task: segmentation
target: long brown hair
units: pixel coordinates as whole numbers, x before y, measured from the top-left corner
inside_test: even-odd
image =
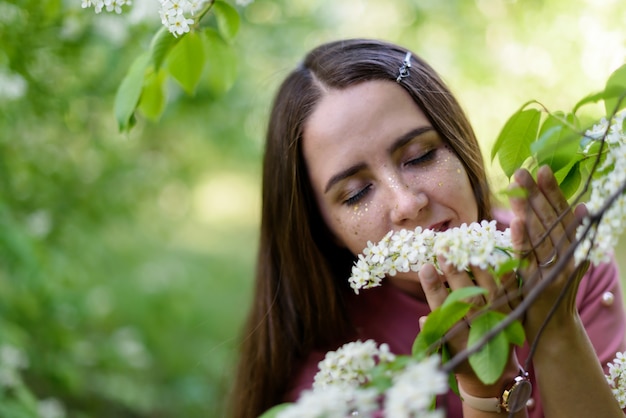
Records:
[[[369,80],[395,80],[407,50],[392,44],[375,40],[353,39],[327,43],[312,50],[301,65],[290,73],[280,87],[274,102],[268,126],[263,172],[262,216],[254,298],[244,333],[232,400],[232,418],[254,418],[281,401],[298,362],[311,350],[329,347],[345,338],[351,328],[343,307],[341,293],[346,286],[354,256],[336,245],[321,217],[312,192],[302,153],[303,126],[326,89],[343,89],[351,85]],[[460,105],[433,69],[413,53],[409,77],[400,81],[442,137],[457,154],[464,165],[475,194],[480,219],[490,218],[490,197],[481,154],[475,135]]]

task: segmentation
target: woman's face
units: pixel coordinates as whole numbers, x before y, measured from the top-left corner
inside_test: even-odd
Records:
[[[393,81],[367,81],[342,90],[327,90],[304,126],[303,151],[313,189],[322,215],[339,245],[347,247],[354,255],[363,251],[369,241],[378,242],[390,230],[425,228],[441,230],[478,220],[478,209],[468,177],[456,154],[444,143],[421,110],[406,91]]]

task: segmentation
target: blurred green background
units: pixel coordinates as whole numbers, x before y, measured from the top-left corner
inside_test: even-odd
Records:
[[[134,0],[133,8],[118,16],[81,8],[81,0],[0,0],[0,417],[220,417],[232,372],[239,330],[251,296],[258,223],[262,145],[269,106],[275,87],[309,49],[320,42],[345,37],[376,37],[407,45],[432,63],[461,99],[484,146],[485,156],[507,117],[529,99],[538,99],[551,109],[568,109],[587,93],[601,90],[609,73],[623,63],[626,55],[626,11],[617,0],[407,0],[367,1],[257,0],[246,7],[237,6],[242,18],[240,33],[230,47],[231,58],[213,57],[206,65],[225,76],[204,80],[195,96],[188,97],[171,81],[167,109],[159,122],[140,119],[128,135],[118,133],[112,110],[115,91],[133,58],[146,49],[159,24],[157,0]],[[496,166],[489,169],[497,188],[506,184]],[[626,243],[616,250],[626,272]]]

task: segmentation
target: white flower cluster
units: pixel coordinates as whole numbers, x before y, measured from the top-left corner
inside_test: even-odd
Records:
[[[158,12],[161,18],[162,24],[176,37],[190,31],[191,27],[195,22],[194,16],[204,8],[212,0],[158,0],[160,7]],[[93,8],[98,15],[104,10],[121,14],[123,6],[130,6],[133,0],[82,0],[82,8]],[[237,6],[244,7],[248,6],[254,0],[235,0]],[[155,0],[142,0],[145,2]],[[137,3],[144,4],[141,1]]]
[[[163,25],[175,36],[181,35],[190,31],[190,25],[193,25],[195,21],[192,17],[204,7],[209,0],[159,0],[161,6],[159,13]]]
[[[606,150],[605,158],[598,170],[599,176],[592,180],[590,186],[591,192],[589,200],[586,205],[591,216],[598,214],[609,198],[626,185],[626,134],[623,127],[626,116],[626,111],[622,111],[613,117],[610,122],[604,118],[591,129],[586,132],[585,136],[593,141],[589,143],[585,151],[587,154],[594,141],[601,141],[604,137]],[[597,225],[593,225],[586,238],[577,249],[575,256],[577,263],[587,259],[596,264],[609,261],[609,256],[617,243],[626,226],[626,193],[622,193],[605,212],[601,220]],[[579,240],[589,223],[589,218],[585,218],[576,233]]]
[[[342,388],[338,386],[334,386],[321,390],[312,390],[304,391],[298,400],[298,402],[291,405],[277,414],[277,418],[343,418],[356,416],[366,418],[374,418],[375,412],[379,409],[378,402],[379,392],[375,389]]]
[[[355,416],[371,418],[380,416],[382,410],[387,417],[408,418],[416,417],[425,418],[444,418],[443,410],[431,410],[435,396],[448,392],[447,377],[440,369],[440,360],[438,356],[432,356],[421,362],[411,361],[392,376],[392,385],[387,391],[384,399],[374,387],[362,386],[370,381],[371,377],[370,373],[377,363],[394,361],[396,357],[390,353],[387,344],[381,344],[379,348],[374,340],[349,342],[334,352],[328,352],[324,360],[319,363],[319,371],[315,377],[315,382],[312,390],[303,392],[298,401],[277,414],[277,418],[342,418]]]
[[[371,339],[364,342],[358,341],[348,343],[339,348],[337,351],[331,351],[327,352],[325,358],[318,364],[319,370],[314,379],[313,389],[324,389],[331,386],[346,387],[356,387],[368,382],[371,378],[371,372],[378,362],[389,362],[394,360],[395,356],[390,352],[387,344],[381,344],[379,349],[374,340]]]
[[[410,418],[419,416],[421,418],[444,418],[444,410],[429,410],[436,395],[447,393],[448,387],[448,380],[446,375],[439,370],[439,357],[432,356],[421,362],[409,364],[402,372],[394,377],[393,386],[387,391],[384,410],[386,417],[403,418]]]
[[[622,409],[626,408],[626,357],[625,353],[618,352],[613,362],[608,363],[609,372],[606,376],[607,382],[608,382],[617,401]]]
[[[103,9],[109,12],[114,12],[118,14],[122,14],[122,6],[132,4],[131,0],[82,0],[82,8],[88,8],[93,7],[96,13],[101,13]]]
[[[353,267],[349,283],[358,295],[359,290],[378,286],[386,275],[394,276],[399,272],[419,271],[425,264],[433,264],[437,267],[437,258],[442,256],[460,271],[476,266],[484,269],[491,268],[496,269],[512,257],[512,246],[509,228],[503,231],[497,230],[496,221],[485,221],[466,224],[439,232],[418,227],[413,231],[405,230],[391,231],[377,244],[368,241],[367,246],[359,256]]]

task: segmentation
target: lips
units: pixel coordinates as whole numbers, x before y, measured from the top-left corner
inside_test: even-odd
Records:
[[[450,221],[449,220],[445,220],[447,221],[440,222],[432,225],[427,228],[431,230],[432,230],[436,232],[442,232],[448,229],[450,225]]]

